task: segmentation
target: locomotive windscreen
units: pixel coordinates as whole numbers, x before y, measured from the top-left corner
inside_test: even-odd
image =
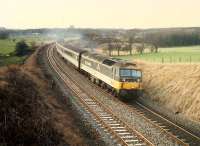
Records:
[[[111,66],[115,64],[116,62],[112,60],[106,59],[103,61],[103,65],[104,64]]]

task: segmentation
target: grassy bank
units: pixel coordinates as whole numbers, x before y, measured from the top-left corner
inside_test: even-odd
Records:
[[[53,117],[49,114],[49,109],[42,100],[45,96],[40,90],[39,86],[27,72],[22,69],[18,65],[14,66],[10,66],[9,68],[4,68],[0,70],[0,78],[1,76],[0,85],[0,129],[0,145],[3,146],[25,145],[29,146],[38,145],[38,146],[57,145],[62,144],[62,135],[58,133],[54,126],[53,121]]]
[[[159,48],[159,52],[157,53],[149,53],[139,54],[129,55],[119,56],[118,58],[129,60],[141,60],[153,62],[173,63],[184,62],[200,62],[200,46],[190,46],[186,47],[181,47],[163,48]]]
[[[138,66],[142,69],[143,73],[143,87],[146,94],[147,92],[147,97],[156,102],[160,103],[169,109],[178,114],[182,114],[192,120],[200,122],[200,101],[199,103],[200,96],[199,91],[200,93],[200,82],[199,77],[200,65],[198,64],[158,64],[146,62],[139,62],[138,60]]]

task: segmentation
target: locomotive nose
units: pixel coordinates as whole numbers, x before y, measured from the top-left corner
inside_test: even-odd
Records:
[[[141,88],[139,87],[141,86],[140,83],[136,82],[122,82],[122,89],[127,89],[128,90]]]

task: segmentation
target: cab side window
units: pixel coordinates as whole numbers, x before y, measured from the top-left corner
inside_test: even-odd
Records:
[[[119,76],[119,70],[117,69],[115,69],[115,76]]]
[[[119,76],[119,70],[116,68],[114,68],[114,70],[113,75],[115,80],[118,80]]]

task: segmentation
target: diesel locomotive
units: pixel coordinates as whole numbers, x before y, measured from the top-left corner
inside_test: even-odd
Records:
[[[100,86],[109,90],[116,96],[129,99],[132,98],[137,98],[142,92],[142,74],[141,69],[137,68],[136,64],[125,61],[119,59],[113,58],[96,53],[88,51],[76,49],[72,47],[65,47],[57,43],[56,44],[56,50],[59,55],[68,62],[74,66],[80,71],[87,75],[91,80],[93,82],[100,85]]]

